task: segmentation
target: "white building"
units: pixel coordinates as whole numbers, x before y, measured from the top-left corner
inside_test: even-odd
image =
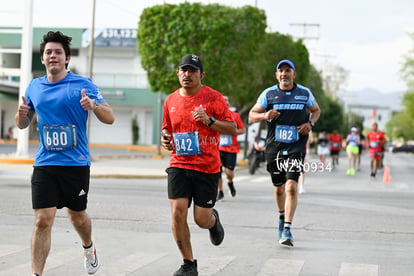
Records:
[[[395,113],[401,111],[403,107],[402,100],[404,93],[402,92],[391,93],[385,94],[373,89],[365,89],[358,91],[343,91],[339,95],[339,97],[344,106],[345,112],[349,114],[351,112],[359,115],[364,118],[363,127],[367,130],[371,129],[372,122],[377,122],[380,130],[384,131],[386,123],[388,122]]]
[[[116,119],[114,125],[106,125],[99,122],[95,116],[91,116],[89,142],[94,143],[129,144],[153,145],[157,143],[157,139],[160,126],[159,110],[160,106],[158,93],[151,92],[147,79],[146,72],[142,69],[136,43],[136,29],[103,29],[95,31],[95,41],[92,79],[100,89],[106,101],[112,106]],[[20,53],[8,50],[21,48],[21,34],[0,33],[0,138],[3,138],[10,127],[15,125],[14,118],[18,106],[19,84],[19,74],[12,70],[20,67]],[[90,33],[88,29],[72,28],[33,28],[33,39],[32,72],[33,78],[45,75],[45,67],[41,64],[39,45],[45,32],[58,30],[72,38],[71,47],[72,54],[69,69],[81,75],[88,76],[89,60],[89,43]],[[37,139],[35,127],[31,127],[29,139]],[[138,129],[138,141],[136,141],[137,135],[134,136],[134,129]]]

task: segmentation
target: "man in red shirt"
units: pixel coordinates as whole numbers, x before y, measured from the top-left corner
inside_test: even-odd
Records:
[[[377,123],[373,123],[372,126],[372,130],[368,133],[366,137],[367,143],[369,149],[369,153],[371,160],[370,167],[371,165],[371,177],[375,177],[377,172],[377,170],[380,166],[381,157],[383,153],[382,152],[382,147],[385,146],[386,139],[384,135],[381,131],[378,130],[378,126]]]
[[[195,55],[186,55],[182,59],[176,72],[181,87],[167,97],[164,104],[164,112],[162,128],[163,137],[161,142],[163,147],[172,152],[169,166],[166,170],[168,174],[168,193],[172,214],[172,229],[175,240],[183,258],[183,264],[174,274],[175,276],[186,275],[198,275],[197,263],[193,256],[189,229],[187,221],[188,209],[194,200],[193,212],[195,222],[200,228],[209,229],[211,242],[216,246],[220,245],[224,238],[224,230],[221,224],[217,210],[213,208],[216,201],[220,168],[219,143],[221,134],[237,135],[236,125],[229,109],[220,93],[207,86],[202,85],[201,81],[205,76],[202,63],[199,57]]]
[[[335,129],[329,136],[330,152],[332,160],[332,167],[335,167],[335,164],[339,164],[339,154],[342,142],[342,136],[337,132],[339,131]]]
[[[239,114],[235,111],[231,111],[233,117],[237,125],[237,135],[232,136],[223,134],[220,135],[220,145],[219,147],[221,163],[222,166],[220,170],[220,177],[218,185],[218,194],[217,201],[224,197],[221,173],[222,173],[222,167],[224,167],[229,189],[229,193],[231,197],[235,197],[236,191],[233,181],[234,175],[234,169],[236,165],[237,159],[237,153],[240,151],[239,146],[237,139],[237,136],[245,133],[245,128]],[[223,96],[223,97],[229,107],[229,100],[228,96]]]

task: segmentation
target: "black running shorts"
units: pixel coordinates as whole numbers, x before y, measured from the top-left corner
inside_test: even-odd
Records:
[[[330,155],[333,156],[339,155],[340,150],[332,150],[331,148],[330,153]]]
[[[87,205],[87,197],[89,189],[90,166],[35,166],[33,172],[31,181],[32,195],[32,205],[33,209],[47,208],[54,207],[61,208],[66,207],[74,211],[82,211],[86,209]]]
[[[228,152],[222,151],[220,151],[220,154],[221,166],[223,166],[228,169],[233,171],[235,169],[237,158],[237,153]]]
[[[280,186],[284,184],[288,179],[298,182],[300,174],[303,170],[303,168],[305,153],[294,153],[285,156],[281,155],[266,155],[267,167],[267,171],[271,174],[272,182],[274,186]]]
[[[189,198],[189,208],[191,204],[192,199],[195,205],[206,208],[210,208],[214,207],[216,200],[218,187],[219,173],[211,174],[201,172],[192,170],[171,167],[166,170],[168,177],[168,199],[185,198]]]

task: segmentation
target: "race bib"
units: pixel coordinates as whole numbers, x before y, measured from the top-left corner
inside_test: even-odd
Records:
[[[298,141],[299,139],[299,135],[297,126],[279,125],[276,126],[275,135],[275,140],[279,142],[286,143],[293,143]]]
[[[375,148],[379,147],[378,146],[378,142],[372,141],[370,143],[370,147]]]
[[[70,124],[58,125],[60,124],[54,124],[50,125],[43,125],[43,144],[46,150],[51,151],[63,151],[70,150],[77,147],[77,134],[76,125]]]
[[[232,136],[230,135],[220,135],[220,146],[231,146],[232,144]]]
[[[199,140],[198,131],[193,132],[173,133],[174,144],[176,153],[178,155],[190,156],[193,155],[197,155],[202,154]]]

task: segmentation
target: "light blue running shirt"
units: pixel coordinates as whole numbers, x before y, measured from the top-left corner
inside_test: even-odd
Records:
[[[80,103],[82,89],[85,89],[86,94],[89,98],[94,99],[99,103],[103,103],[104,99],[100,93],[98,88],[90,79],[68,72],[67,76],[63,79],[57,82],[52,83],[48,81],[47,76],[42,77],[32,80],[26,90],[25,97],[27,102],[31,109],[35,111],[38,119],[38,127],[40,143],[38,151],[35,157],[35,162],[34,166],[91,166],[86,130],[87,126],[88,112],[83,109]]]

